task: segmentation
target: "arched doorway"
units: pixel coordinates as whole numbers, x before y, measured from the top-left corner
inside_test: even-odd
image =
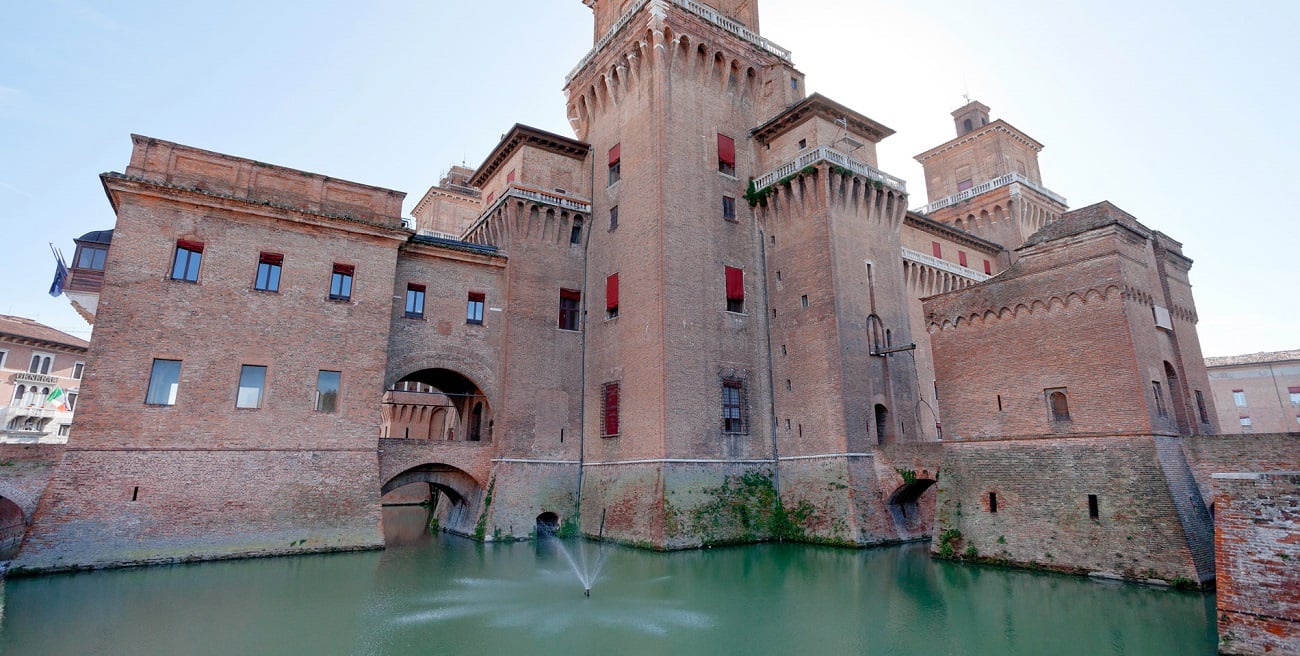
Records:
[[[887,506],[894,521],[895,526],[901,537],[920,537],[929,532],[933,521],[933,512],[934,494],[926,494],[937,482],[932,478],[913,478],[895,490],[888,498]]]
[[[9,498],[0,496],[0,561],[10,560],[16,555],[26,530],[26,526],[24,514],[20,506]]]
[[[484,430],[484,426],[492,423],[491,404],[482,388],[468,377],[454,370],[439,368],[429,368],[410,373],[391,385],[384,395],[382,437],[406,439],[490,441],[492,432]]]
[[[554,535],[558,532],[560,523],[558,515],[553,512],[547,511],[538,515],[536,519],[536,535],[539,537],[546,535]]]

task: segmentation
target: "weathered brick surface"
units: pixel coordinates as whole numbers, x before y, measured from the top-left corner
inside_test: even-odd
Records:
[[[20,508],[25,519],[30,518],[36,507],[42,493],[60,460],[64,450],[64,445],[30,445],[4,444],[0,447],[0,496],[13,502]]]
[[[1286,434],[1257,434],[1247,435],[1233,434],[1194,436],[1183,440],[1183,446],[1202,496],[1208,502],[1213,500],[1216,495],[1212,478],[1213,473],[1249,471],[1258,472],[1300,470],[1300,434],[1290,433]]]
[[[1218,573],[1216,601],[1219,613],[1220,652],[1227,654],[1261,654],[1300,655],[1300,486],[1300,471],[1287,473],[1219,474],[1214,476],[1216,516],[1215,538]]]
[[[539,518],[545,513],[554,513],[560,523],[571,522],[576,526],[579,466],[575,463],[504,462],[496,463],[493,472],[493,500],[484,523],[485,537],[524,538],[532,537]]]
[[[1105,437],[946,443],[939,483],[935,536],[954,528],[962,536],[954,544],[958,555],[973,546],[981,557],[1019,564],[1086,573],[1094,572],[1139,579],[1200,579],[1152,437]],[[1088,494],[1098,496],[1098,519],[1089,518]],[[990,512],[989,493],[996,493],[997,513]],[[937,538],[932,548],[937,553],[941,545]]]

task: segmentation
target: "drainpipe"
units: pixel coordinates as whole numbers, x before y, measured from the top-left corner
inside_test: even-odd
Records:
[[[773,364],[771,332],[771,324],[768,312],[770,306],[768,288],[768,268],[766,260],[766,235],[760,228],[759,232],[760,262],[764,277],[763,294],[763,323],[767,346],[767,378],[769,397],[769,416],[772,445],[773,479],[774,488],[779,499],[781,490],[780,485],[778,439],[778,423],[775,411],[774,371]]]

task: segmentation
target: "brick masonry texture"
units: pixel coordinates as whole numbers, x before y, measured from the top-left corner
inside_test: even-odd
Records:
[[[1218,569],[1217,602],[1219,617],[1220,652],[1227,654],[1274,654],[1285,656],[1300,654],[1300,497],[1300,471],[1250,474],[1219,474],[1214,476],[1216,517],[1215,537]]]

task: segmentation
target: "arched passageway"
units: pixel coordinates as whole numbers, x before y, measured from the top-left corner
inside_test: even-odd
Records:
[[[403,377],[385,392],[383,400],[383,420],[381,436],[387,438],[459,441],[490,441],[493,423],[490,402],[486,394],[473,380],[454,370],[439,368],[431,368],[413,372]]]
[[[12,500],[6,497],[0,496],[0,561],[12,559],[16,554],[26,530],[26,524],[24,514],[20,506]]]
[[[536,519],[536,535],[540,537],[544,535],[553,535],[558,532],[560,524],[559,518],[556,513],[547,511],[538,515]]]
[[[929,495],[929,504],[923,502],[923,497],[937,481],[929,478],[915,478],[896,489],[890,496],[887,504],[895,525],[902,532],[910,533],[927,532],[933,520],[932,516],[933,494]]]
[[[430,489],[431,511],[441,526],[456,532],[467,533],[472,529],[474,521],[473,511],[481,496],[482,486],[474,477],[459,468],[443,463],[425,463],[402,471],[385,481],[380,490],[381,496],[402,488],[416,484],[426,484]]]

